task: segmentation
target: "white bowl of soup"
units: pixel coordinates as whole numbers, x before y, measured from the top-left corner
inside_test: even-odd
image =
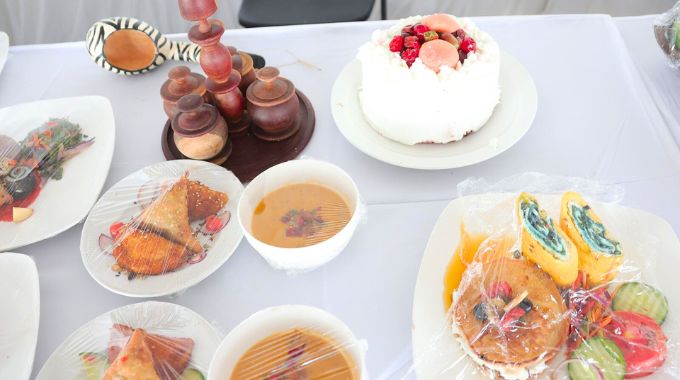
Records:
[[[314,269],[332,260],[346,247],[355,231],[360,218],[360,209],[359,193],[355,183],[347,173],[335,165],[320,160],[295,160],[276,165],[257,176],[245,189],[238,205],[238,218],[248,241],[263,258],[273,267],[291,272],[302,272]]]
[[[208,380],[282,379],[335,380],[367,380],[364,362],[365,347],[341,320],[329,313],[314,307],[299,305],[283,305],[264,309],[254,314],[235,327],[224,339],[214,355],[209,369]]]

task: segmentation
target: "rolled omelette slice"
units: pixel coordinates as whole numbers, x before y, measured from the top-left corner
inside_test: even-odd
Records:
[[[619,242],[611,237],[608,230],[604,226],[601,220],[586,201],[576,192],[567,192],[562,197],[561,206],[560,225],[575,245],[579,252],[579,270],[585,272],[588,286],[594,286],[611,281],[616,275],[623,260],[623,256]]]
[[[529,260],[533,262],[550,275],[557,284],[564,287],[570,285],[576,280],[578,273],[578,252],[575,246],[568,237],[553,221],[539,205],[537,200],[529,194],[521,193],[516,202],[516,209],[520,231],[522,254]]]

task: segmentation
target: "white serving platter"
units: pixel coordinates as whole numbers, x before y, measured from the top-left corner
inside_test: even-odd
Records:
[[[470,379],[487,379],[465,354],[446,323],[447,318],[443,303],[444,279],[446,269],[460,241],[460,223],[465,220],[468,227],[479,212],[485,212],[485,220],[492,223],[484,226],[508,226],[515,220],[514,205],[516,194],[487,194],[464,197],[452,201],[441,214],[430,236],[420,267],[414,294],[412,336],[414,372],[419,380]],[[654,215],[644,211],[618,205],[593,202],[592,206],[607,227],[621,243],[627,269],[621,271],[617,280],[635,278],[659,288],[669,300],[670,312],[662,327],[670,342],[668,356],[664,367],[646,379],[657,380],[678,377],[677,361],[680,337],[680,289],[677,285],[677,270],[680,266],[680,240],[668,222]],[[544,209],[555,219],[559,218],[560,195],[534,194]],[[550,365],[556,366],[565,358],[558,356]],[[549,374],[552,369],[547,369],[541,376]],[[562,370],[557,372],[563,376]]]
[[[189,364],[189,367],[198,369],[205,376],[208,372],[210,361],[222,338],[221,334],[208,321],[192,310],[176,304],[161,302],[149,301],[125,306],[112,310],[97,317],[80,327],[62,342],[46,361],[36,378],[38,380],[87,380],[78,354],[85,352],[105,353],[109,344],[110,330],[113,324],[120,323],[135,328],[142,328],[153,334],[160,334],[167,337],[190,338],[194,340],[194,346]]]
[[[0,303],[2,310],[0,314],[0,379],[13,379],[20,380],[29,379],[31,375],[38,335],[40,316],[40,295],[38,274],[35,262],[29,256],[15,253],[0,253]]]
[[[82,260],[89,274],[101,285],[107,289],[119,294],[131,297],[154,297],[173,294],[192,286],[201,281],[213,273],[229,259],[243,238],[243,232],[236,218],[237,205],[244,187],[233,173],[219,166],[204,161],[184,160],[173,160],[151,165],[131,174],[116,184],[103,195],[93,208],[86,221],[83,228],[80,247]],[[117,262],[111,253],[102,251],[99,245],[99,236],[103,233],[107,233],[111,224],[118,221],[124,221],[141,213],[141,207],[137,204],[139,191],[146,183],[159,183],[177,180],[185,172],[189,172],[189,179],[197,180],[213,189],[228,194],[229,200],[223,211],[232,214],[228,224],[216,236],[204,260],[194,264],[186,264],[175,271],[155,276],[129,279],[127,275],[118,275],[111,268]]]
[[[67,118],[72,122],[80,125],[84,134],[95,138],[95,143],[66,162],[63,167],[63,177],[59,180],[47,180],[35,202],[30,207],[35,211],[30,218],[20,223],[0,222],[0,252],[31,244],[57,235],[83,220],[99,196],[106,180],[113,156],[115,140],[115,127],[113,111],[109,100],[100,96],[78,97],[53,99],[21,104],[0,109],[0,134],[9,136],[19,142],[32,130],[39,127],[53,117]]]

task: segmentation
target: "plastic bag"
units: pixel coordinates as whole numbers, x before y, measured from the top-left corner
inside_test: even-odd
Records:
[[[668,11],[659,15],[654,22],[654,31],[657,42],[667,57],[670,66],[674,68],[680,67],[680,2],[678,2]]]
[[[84,379],[91,380],[129,378],[169,380],[184,379],[203,379],[207,375],[212,355],[219,344],[221,337],[214,327],[193,311],[181,306],[160,302],[145,302],[121,307],[98,317],[84,325],[70,336],[61,344],[47,361],[38,375],[37,379]]]
[[[328,312],[313,307],[301,305],[281,305],[262,310],[252,315],[232,330],[223,341],[215,354],[208,378],[215,379],[245,380],[252,379],[275,380],[331,379],[342,380],[367,380],[364,362],[366,343],[356,339],[347,326],[340,320]]]
[[[426,252],[421,269],[439,265],[443,278],[430,282],[442,287],[443,301],[429,310],[417,310],[418,305],[427,305],[417,287],[414,305],[414,361],[412,370],[420,379],[527,378],[577,379],[617,378],[649,375],[653,378],[680,377],[680,316],[675,312],[680,296],[676,291],[674,268],[680,265],[680,242],[670,226],[659,218],[644,212],[614,204],[624,198],[621,186],[600,184],[591,180],[526,173],[492,184],[479,180],[466,180],[458,186],[461,197],[451,203],[438,223],[454,223],[455,231],[447,231],[452,251],[447,262],[433,260],[431,252]],[[419,314],[428,313],[440,316],[440,327],[424,326]],[[439,238],[436,227],[431,242]],[[447,253],[439,252],[437,257],[446,257]]]
[[[228,259],[240,242],[242,233],[238,224],[231,220],[242,191],[242,185],[232,173],[216,165],[205,162],[188,160],[177,160],[155,164],[130,175],[111,188],[97,203],[86,220],[81,239],[81,250],[86,267],[96,280],[113,291],[132,296],[155,296],[171,294],[192,286],[213,272]]]
[[[268,263],[275,268],[285,270],[290,276],[315,269],[333,259],[344,249],[351,239],[359,223],[366,220],[366,208],[363,204],[356,185],[348,174],[340,168],[328,162],[308,158],[290,161],[277,165],[263,172],[249,183],[240,202],[238,218],[249,242]]]

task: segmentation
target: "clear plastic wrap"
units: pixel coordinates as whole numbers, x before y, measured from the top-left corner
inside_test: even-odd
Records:
[[[674,270],[680,263],[680,240],[664,220],[645,212],[617,205],[623,199],[623,189],[616,185],[604,185],[591,180],[526,173],[491,184],[479,179],[463,181],[458,188],[461,198],[454,200],[441,216],[424,256],[414,302],[414,361],[412,369],[419,379],[455,379],[491,378],[612,379],[649,376],[656,379],[680,378],[680,315],[674,313],[680,301]]]
[[[340,380],[367,380],[364,362],[366,347],[365,342],[357,340],[344,323],[332,315],[320,309],[301,305],[283,305],[265,309],[254,314],[234,328],[223,341],[215,354],[208,379],[220,380],[308,380],[317,379]]]
[[[196,313],[184,307],[170,303],[156,302],[143,302],[122,307],[101,315],[84,325],[68,337],[55,351],[46,362],[36,379],[91,380],[126,379],[165,380],[203,380],[207,374],[212,356],[222,337],[213,326]]]
[[[28,218],[31,214],[23,215],[15,209],[27,209],[34,202],[45,183],[50,180],[60,180],[63,176],[63,164],[71,158],[77,155],[95,142],[94,138],[87,136],[79,125],[66,118],[51,118],[30,131],[17,141],[8,135],[0,134],[0,221],[18,223]]]
[[[667,57],[670,66],[674,68],[680,68],[680,2],[678,2],[668,11],[659,15],[654,22],[654,32],[657,42]]]
[[[19,224],[29,219],[33,214],[33,206],[48,181],[60,181],[64,175],[64,163],[88,148],[95,142],[94,138],[86,135],[81,127],[67,118],[50,118],[29,131],[16,132],[12,135],[21,137],[16,139],[6,134],[0,133],[0,223],[12,223]],[[18,245],[10,241],[9,246]],[[11,241],[11,236],[4,236],[3,241],[8,237]]]
[[[232,173],[216,165],[200,161],[178,160],[155,164],[130,175],[111,188],[97,203],[86,220],[81,239],[81,251],[85,265],[92,276],[104,286],[116,292],[131,296],[154,296],[171,294],[190,287],[212,273],[230,257],[242,238],[240,227],[230,220],[242,191],[242,185]]]
[[[250,182],[245,190],[238,207],[238,218],[249,242],[268,263],[275,268],[284,270],[291,276],[314,269],[331,260],[341,252],[350,241],[359,223],[366,220],[366,208],[363,204],[356,185],[348,174],[338,167],[323,160],[307,159],[289,161],[275,166],[263,172]]]
[[[82,221],[98,197],[105,182],[113,155],[115,136],[115,128],[111,106],[107,98],[96,96],[53,99],[15,105],[0,109],[0,251],[7,251],[52,237]]]

